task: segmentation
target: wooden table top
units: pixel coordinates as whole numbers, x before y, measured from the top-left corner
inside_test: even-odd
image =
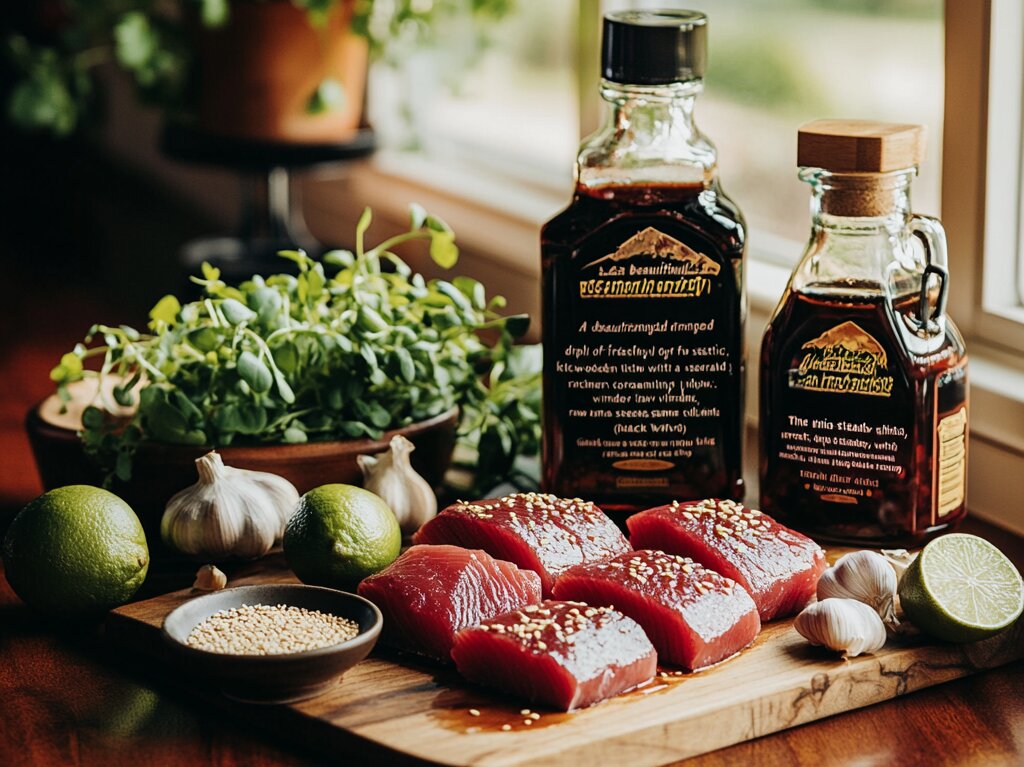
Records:
[[[104,653],[89,636],[60,634],[24,607],[2,579],[0,591],[0,765],[45,765],[195,767],[203,765],[314,765],[318,758],[272,741],[262,733],[212,711],[133,659]],[[1024,765],[1024,663],[1017,664],[917,692],[904,698],[816,722],[684,762],[687,767],[718,767],[728,765],[804,765],[816,767],[847,765],[986,765]],[[1024,541],[973,519],[963,529],[992,539],[1019,564],[1024,563]]]

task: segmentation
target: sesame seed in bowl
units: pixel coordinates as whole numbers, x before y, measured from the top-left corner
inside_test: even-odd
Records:
[[[327,588],[296,584],[272,584],[237,587],[204,595],[185,602],[164,618],[163,635],[186,670],[191,671],[198,686],[216,685],[226,696],[247,702],[266,703],[292,702],[320,695],[335,689],[343,673],[367,656],[376,642],[384,620],[375,605],[358,595]]]

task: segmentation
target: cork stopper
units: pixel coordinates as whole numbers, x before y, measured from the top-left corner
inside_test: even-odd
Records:
[[[906,187],[915,169],[924,158],[925,140],[925,126],[861,120],[819,120],[803,125],[798,132],[798,166],[823,169],[830,177],[822,181],[822,210],[832,215],[858,217],[875,217],[892,214],[906,197]]]

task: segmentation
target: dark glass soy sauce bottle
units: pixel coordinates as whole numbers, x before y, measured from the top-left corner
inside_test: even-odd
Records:
[[[707,18],[693,11],[632,11],[609,14],[604,18],[601,95],[608,105],[606,124],[582,143],[576,166],[576,188],[571,204],[543,227],[542,236],[544,379],[543,487],[551,493],[593,499],[620,521],[628,513],[672,500],[712,497],[739,499],[743,497],[742,457],[745,298],[744,283],[745,226],[740,210],[719,188],[716,150],[693,122],[694,103],[703,88],[706,54]]]
[[[799,176],[812,187],[812,230],[809,244],[763,337],[760,374],[760,481],[762,510],[819,538],[860,545],[918,545],[957,524],[965,515],[967,432],[967,357],[961,335],[945,311],[948,283],[945,234],[938,220],[910,213],[910,183],[923,156],[923,127],[859,121],[818,121],[801,127],[798,145]]]

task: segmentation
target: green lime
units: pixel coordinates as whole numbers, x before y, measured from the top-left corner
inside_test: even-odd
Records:
[[[948,534],[929,543],[904,573],[898,588],[901,605],[908,618],[924,632],[951,642],[971,642],[993,635],[1013,623],[1024,611],[1024,584],[1019,573],[1007,557],[988,541],[970,534]]]
[[[29,605],[52,616],[69,617],[106,610],[129,601],[145,579],[149,564],[149,553],[142,525],[133,511],[122,499],[104,489],[83,485],[70,485],[46,492],[25,506],[13,520],[3,542],[3,559],[7,579],[18,596]]]
[[[393,512],[380,497],[364,489],[344,484],[330,484],[315,488],[303,495],[285,530],[283,541],[284,553],[290,566],[302,582],[318,585],[352,587],[364,578],[381,570],[397,558],[401,547],[401,532]]]

